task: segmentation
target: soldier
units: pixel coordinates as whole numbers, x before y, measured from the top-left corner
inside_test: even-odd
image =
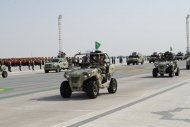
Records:
[[[12,72],[11,69],[11,61],[9,61],[8,66],[8,71],[11,72]]]
[[[34,62],[33,59],[31,65],[32,63],[32,70],[34,70]]]
[[[124,63],[123,62],[123,59],[121,55],[119,58],[120,64]]]
[[[28,60],[28,68],[30,71],[31,61],[31,60]]]
[[[22,71],[21,66],[22,66],[22,62],[19,58],[19,70]]]
[[[41,70],[42,66],[42,60],[40,58],[40,64],[39,62],[40,66],[39,64]]]

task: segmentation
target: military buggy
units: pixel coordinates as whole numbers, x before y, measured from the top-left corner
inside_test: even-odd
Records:
[[[79,60],[74,64],[77,66],[65,72],[64,76],[67,80],[62,82],[61,86],[60,87],[60,93],[63,98],[68,98],[71,96],[72,92],[79,91],[83,91],[87,93],[88,97],[92,99],[96,98],[99,94],[99,89],[102,89],[107,88],[108,92],[111,93],[115,93],[117,90],[117,82],[115,78],[112,78],[113,74],[113,65],[110,65],[110,61],[109,56],[105,53],[100,52],[102,51],[93,51],[95,52],[85,53],[78,53],[73,57]]]
[[[173,77],[175,73],[175,76],[179,76],[180,72],[180,69],[179,68],[176,60],[173,53],[169,52],[165,52],[164,54],[159,54],[159,57],[157,62],[155,62],[155,68],[153,68],[152,73],[153,77],[157,77],[159,73],[161,75],[159,76],[164,76],[164,74],[169,74],[169,77]]]
[[[0,63],[0,72],[3,78],[7,78],[8,74],[6,70],[6,69],[5,65],[1,65]]]

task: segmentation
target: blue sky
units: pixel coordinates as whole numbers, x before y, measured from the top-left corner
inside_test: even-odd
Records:
[[[0,0],[0,47],[0,58],[11,57],[52,56],[56,56],[59,48],[58,45],[58,33],[57,18],[60,13],[63,17],[62,22],[62,33],[63,51],[69,56],[73,56],[79,49],[83,52],[94,49],[95,40],[101,43],[100,50],[107,52],[111,55],[128,55],[134,51],[140,52],[143,54],[150,54],[155,51],[160,52],[168,51],[171,45],[174,52],[183,51],[181,52],[186,52],[186,33],[185,18],[187,14],[190,14],[190,0]]]

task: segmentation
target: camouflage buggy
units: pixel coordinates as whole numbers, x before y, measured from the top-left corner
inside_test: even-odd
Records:
[[[74,57],[79,60],[79,61],[74,64],[78,67],[76,67],[66,72],[65,72],[64,76],[67,80],[62,82],[62,83],[60,87],[60,93],[63,98],[69,98],[74,91],[83,91],[87,93],[88,97],[92,99],[97,97],[99,94],[99,89],[102,89],[107,88],[108,92],[111,93],[115,93],[117,90],[117,82],[115,78],[112,78],[113,72],[113,65],[110,65],[110,60],[107,54],[100,51],[94,51],[96,52],[84,53],[80,53],[75,55]]]
[[[8,75],[8,73],[7,73],[5,65],[0,65],[0,72],[3,78],[6,78]]]
[[[163,54],[159,54],[158,62],[155,62],[155,69],[154,67],[152,73],[153,77],[157,77],[159,72],[160,76],[164,76],[164,74],[169,74],[169,77],[173,77],[175,73],[175,76],[179,76],[180,72],[180,70],[177,64],[177,62],[174,57],[174,54],[170,52],[166,52]]]

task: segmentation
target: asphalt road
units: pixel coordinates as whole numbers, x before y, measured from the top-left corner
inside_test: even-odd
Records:
[[[50,73],[46,74],[40,71],[28,74],[20,75],[11,75],[6,79],[0,79],[0,88],[8,89],[3,92],[0,92],[0,126],[13,127],[35,127],[44,126],[49,127],[76,126],[123,126],[132,125],[135,127],[141,127],[144,125],[137,124],[138,121],[134,121],[136,117],[143,112],[150,112],[147,108],[141,107],[135,108],[139,103],[150,106],[157,104],[161,104],[163,110],[169,105],[168,101],[161,100],[166,98],[161,96],[163,94],[187,85],[189,82],[189,71],[185,69],[185,61],[179,63],[181,71],[180,76],[171,78],[167,77],[152,78],[151,72],[154,64],[148,64],[131,66],[123,65],[117,65],[116,74],[114,75],[118,81],[118,90],[116,94],[108,94],[107,90],[101,90],[97,99],[88,99],[85,93],[73,93],[72,97],[68,99],[61,98],[59,91],[60,83],[64,80],[63,76],[64,72],[58,73]],[[140,119],[147,121],[144,126],[154,126],[151,115],[147,117],[139,115]],[[175,112],[175,108],[179,108],[178,105],[184,103],[185,99],[176,98],[174,99],[170,97],[169,99],[177,101],[171,111]],[[174,118],[174,123],[171,123],[170,126],[181,125],[180,122],[184,126],[190,126],[190,122],[183,121],[175,120]],[[117,116],[121,115],[128,115],[123,121],[117,123],[120,119],[114,118],[113,113]],[[159,99],[149,104],[148,105],[148,100],[155,97],[160,97]],[[167,126],[167,123],[161,123],[157,122],[159,126]],[[159,107],[156,107],[155,111],[155,115],[158,114]],[[128,117],[135,112],[137,116],[132,116],[134,119]],[[129,108],[134,108],[133,112],[126,110]],[[163,114],[167,117],[168,114],[161,113],[159,114]],[[141,110],[138,112],[134,109]],[[122,114],[124,109],[125,114]],[[116,120],[114,125],[113,120]]]
[[[49,73],[44,73],[43,69],[40,70],[40,69],[36,67],[37,70],[33,71],[34,70],[27,71],[27,69],[23,68],[24,71],[21,72],[15,69],[17,69],[16,67],[13,72],[9,72],[9,74],[8,78],[4,79],[5,78],[1,78],[0,83],[0,88],[2,88],[6,90],[6,92],[0,92],[0,99],[8,98],[17,96],[29,94],[39,92],[52,90],[57,89],[59,89],[60,85],[65,79],[63,75],[66,70],[63,70],[59,73],[57,73],[53,71]],[[128,66],[125,64],[119,65],[121,64],[117,64],[115,68],[116,72],[114,75],[115,78],[121,78],[133,75],[145,73],[149,73],[153,67],[153,64],[135,65]]]

